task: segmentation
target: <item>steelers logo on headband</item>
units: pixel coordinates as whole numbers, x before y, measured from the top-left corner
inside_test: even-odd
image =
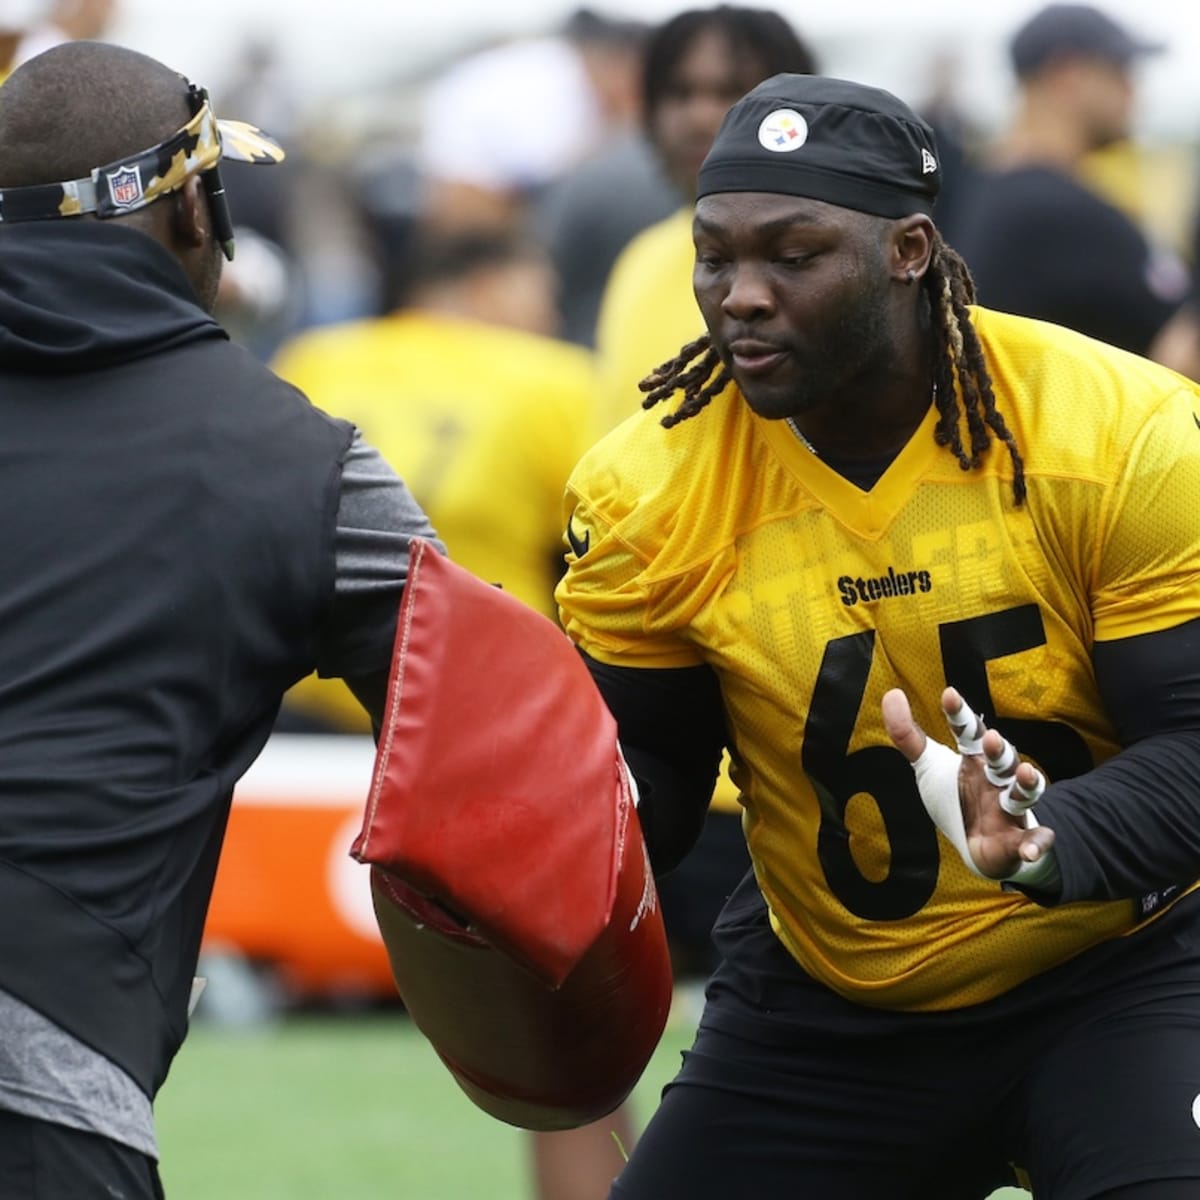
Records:
[[[764,118],[758,129],[758,141],[763,148],[774,153],[787,153],[800,148],[806,142],[808,135],[808,126],[803,116],[792,109],[778,109]]]

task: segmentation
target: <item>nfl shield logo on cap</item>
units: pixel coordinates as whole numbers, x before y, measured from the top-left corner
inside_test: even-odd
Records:
[[[111,199],[116,207],[125,208],[135,205],[142,199],[143,192],[140,177],[140,173],[137,167],[124,167],[107,175],[107,181]]]

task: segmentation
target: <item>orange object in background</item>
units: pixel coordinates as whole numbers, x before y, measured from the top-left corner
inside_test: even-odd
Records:
[[[205,930],[203,954],[232,954],[268,971],[289,999],[399,999],[372,906],[369,869],[349,857],[349,848],[362,827],[364,804],[370,788],[375,749],[371,737],[276,734],[237,786]]]

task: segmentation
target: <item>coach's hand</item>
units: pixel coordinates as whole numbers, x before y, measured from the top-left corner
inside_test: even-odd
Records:
[[[997,731],[989,730],[952,687],[942,694],[942,709],[957,741],[959,753],[929,738],[913,719],[906,693],[894,688],[882,698],[882,715],[890,738],[914,768],[921,798],[930,816],[974,873],[996,880],[1009,880],[1033,887],[1046,887],[1057,881],[1057,865],[1052,852],[1054,831],[1036,823],[1031,811],[1047,785],[1042,775],[1032,764],[1020,761],[1014,748]]]

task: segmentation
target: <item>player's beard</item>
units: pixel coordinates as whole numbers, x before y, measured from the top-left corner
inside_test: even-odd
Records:
[[[793,369],[781,372],[779,378],[737,380],[752,411],[768,419],[786,419],[837,405],[839,396],[859,391],[875,377],[883,377],[896,359],[887,303],[891,282],[885,274],[878,285],[867,285],[854,299],[834,312],[824,311],[820,328],[812,328],[789,340],[785,347]]]

